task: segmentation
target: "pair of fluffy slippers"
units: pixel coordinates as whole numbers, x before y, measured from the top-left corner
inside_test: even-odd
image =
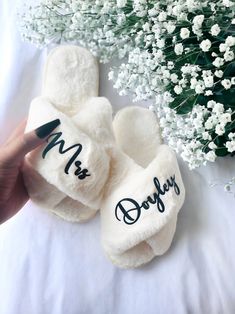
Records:
[[[106,254],[114,264],[120,267],[137,267],[151,261],[155,256],[164,254],[171,244],[175,231],[178,213],[184,201],[185,191],[175,154],[168,146],[162,144],[159,127],[155,114],[147,109],[136,107],[130,107],[120,110],[112,120],[112,108],[108,100],[102,97],[98,97],[98,86],[99,78],[97,60],[86,50],[76,46],[60,46],[52,51],[49,55],[44,70],[42,95],[31,102],[26,132],[54,119],[60,119],[61,124],[48,138],[46,143],[27,155],[23,168],[25,184],[31,199],[40,206],[46,208],[64,219],[74,222],[81,222],[90,219],[99,209],[101,217],[101,241]]]

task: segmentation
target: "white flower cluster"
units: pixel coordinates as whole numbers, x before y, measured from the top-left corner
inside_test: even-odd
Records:
[[[160,125],[162,129],[163,135],[168,141],[169,145],[178,152],[180,152],[183,159],[188,162],[191,170],[203,164],[205,165],[208,161],[214,162],[221,150],[222,153],[227,150],[231,153],[235,153],[235,133],[228,130],[230,130],[232,115],[235,113],[230,109],[225,110],[224,105],[216,102],[212,100],[208,102],[206,106],[199,105],[195,105],[190,113],[183,115],[177,115],[175,111],[164,105],[165,98],[161,96],[161,102],[158,98],[159,107],[150,106],[152,110],[156,111],[160,119]],[[221,144],[221,136],[226,135],[226,141]]]
[[[150,99],[154,100],[154,109],[159,115],[164,137],[173,148],[177,150],[188,163],[191,169],[215,160],[217,156],[235,155],[235,12],[235,1],[230,0],[109,0],[41,0],[41,4],[26,11],[21,16],[21,31],[24,38],[41,46],[56,40],[78,43],[87,47],[95,55],[99,57],[101,62],[108,62],[115,57],[124,60],[120,66],[112,67],[108,78],[114,81],[114,87],[118,89],[121,95],[132,94],[135,101]]]
[[[188,162],[191,169],[215,160],[217,156],[223,156],[230,153],[235,155],[233,132],[235,128],[235,114],[234,109],[235,105],[235,95],[234,91],[235,87],[235,38],[233,32],[234,3],[230,2],[186,1],[166,1],[168,5],[166,10],[160,11],[161,7],[159,3],[154,5],[155,12],[151,14],[150,21],[146,22],[136,36],[137,47],[130,51],[128,61],[117,68],[112,70],[109,78],[114,80],[114,87],[119,89],[121,95],[130,93],[134,93],[134,101],[152,98],[157,94],[155,104],[155,109],[160,117],[164,137],[174,149],[180,153],[184,160]],[[227,17],[227,25],[222,17],[228,8],[233,6],[233,13]],[[215,15],[208,14],[207,8]],[[197,14],[198,10],[207,14]],[[232,100],[231,106],[226,102]],[[231,91],[231,94],[226,94],[226,91]],[[171,17],[175,15],[175,21]],[[205,33],[210,34],[205,37]]]
[[[69,37],[70,20],[69,15],[59,13],[62,12],[67,11],[70,1],[65,1],[61,0],[56,2],[56,7],[54,1],[45,0],[43,4],[36,6],[29,6],[25,5],[22,9],[19,17],[18,22],[21,32],[22,38],[29,41],[33,42],[36,46],[40,47],[62,39],[67,40]]]
[[[114,88],[120,89],[119,90],[120,95],[134,94],[134,101],[142,100],[146,100],[154,97],[157,93],[161,93],[164,88],[164,82],[162,79],[163,75],[169,74],[169,71],[167,67],[159,67],[156,71],[156,66],[161,63],[164,57],[163,53],[160,49],[155,53],[151,53],[146,50],[142,50],[138,47],[130,51],[128,58],[128,62],[122,64],[117,68],[112,69],[109,74],[109,79],[114,81]]]
[[[109,62],[112,58],[117,57],[120,59],[124,58],[134,45],[132,38],[136,33],[136,29],[141,29],[143,24],[143,14],[151,1],[139,0],[132,1],[128,0],[42,0],[39,5],[24,8],[19,14],[19,26],[23,39],[30,41],[37,45],[38,47],[42,47],[53,41],[56,42],[63,42],[78,43],[88,48],[94,55],[99,57],[101,62]],[[134,20],[130,15],[135,15]]]

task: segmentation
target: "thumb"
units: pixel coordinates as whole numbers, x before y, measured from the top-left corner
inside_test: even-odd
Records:
[[[9,142],[7,144],[2,150],[0,154],[0,163],[6,165],[13,166],[19,164],[26,154],[45,142],[45,138],[60,124],[60,119],[56,119],[41,126],[34,130],[24,134],[23,133],[18,136],[14,138]]]

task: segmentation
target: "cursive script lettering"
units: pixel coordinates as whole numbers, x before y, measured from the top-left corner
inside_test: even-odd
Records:
[[[150,204],[156,204],[159,212],[163,213],[165,210],[165,205],[161,197],[167,193],[172,187],[177,196],[180,194],[180,190],[175,180],[175,175],[173,175],[164,183],[162,187],[157,177],[154,177],[153,181],[156,191],[152,196],[148,196],[146,200],[144,200],[140,205],[136,200],[129,198],[124,198],[118,202],[115,208],[115,216],[120,222],[119,213],[122,213],[123,217],[123,221],[127,224],[133,224],[137,222],[141,215],[141,210],[143,209],[147,210],[150,208]]]
[[[42,158],[44,159],[50,150],[58,145],[58,150],[60,154],[64,154],[73,149],[76,148],[75,152],[69,160],[64,169],[65,174],[69,174],[69,170],[73,163],[77,168],[74,173],[74,175],[78,177],[81,180],[85,179],[88,176],[90,176],[89,172],[88,174],[88,169],[82,169],[81,164],[82,164],[80,160],[75,161],[77,160],[76,159],[81,152],[82,150],[82,144],[75,144],[65,149],[64,150],[65,141],[59,138],[62,136],[62,132],[57,132],[59,133],[54,133],[49,136],[47,140],[48,142],[49,138],[53,138],[52,139],[42,152]]]

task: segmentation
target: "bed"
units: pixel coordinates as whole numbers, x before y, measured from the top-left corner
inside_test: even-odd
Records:
[[[235,169],[233,158],[226,158],[198,170],[190,171],[185,163],[179,157],[179,162],[186,188],[186,201],[179,215],[177,228],[174,240],[170,249],[165,255],[154,259],[151,263],[139,269],[123,270],[113,266],[103,253],[100,242],[100,226],[99,213],[89,222],[82,224],[68,223],[29,202],[25,206],[16,216],[0,226],[0,314],[147,314],[179,314],[192,313],[231,314],[235,312],[235,252],[234,248],[235,234],[235,201],[234,194],[223,191],[223,183],[230,179]],[[0,4],[0,34],[1,41],[0,64],[0,144],[4,141],[19,122],[26,116],[31,99],[40,93],[42,66],[49,50],[39,50],[27,43],[22,42],[16,26],[15,15],[15,0],[2,0]],[[105,96],[112,102],[115,111],[122,107],[133,104],[129,98],[119,96],[107,79],[108,65],[100,67],[100,95]],[[137,104],[141,106],[146,106],[145,102]],[[214,186],[210,184],[220,182]]]

